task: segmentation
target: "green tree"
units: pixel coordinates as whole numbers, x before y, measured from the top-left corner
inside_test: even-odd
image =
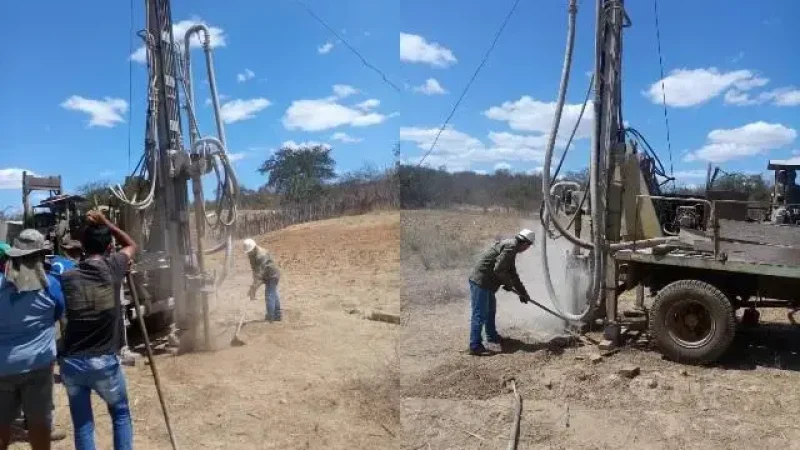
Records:
[[[96,181],[88,182],[80,186],[76,190],[76,192],[85,198],[90,206],[94,207],[95,204],[100,205],[108,205],[111,200],[112,196],[110,189],[110,183],[106,180]]]
[[[269,177],[266,185],[288,202],[299,202],[308,201],[317,197],[323,193],[325,182],[336,178],[335,163],[330,154],[331,148],[319,145],[294,148],[283,147],[277,151],[259,167],[258,172]]]

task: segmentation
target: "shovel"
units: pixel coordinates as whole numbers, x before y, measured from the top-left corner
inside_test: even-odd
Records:
[[[240,339],[238,335],[244,323],[246,315],[246,309],[243,307],[241,311],[240,317],[236,327],[232,338],[230,342],[230,346],[242,346],[246,344],[243,340]]]

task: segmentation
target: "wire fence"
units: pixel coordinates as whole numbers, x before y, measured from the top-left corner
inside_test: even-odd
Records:
[[[234,238],[239,239],[276,231],[297,224],[347,216],[360,215],[375,211],[399,209],[399,200],[396,189],[374,186],[363,190],[354,195],[332,197],[325,197],[317,201],[285,205],[277,209],[249,210],[240,210],[238,218],[234,228]],[[207,229],[205,238],[218,243],[223,237],[223,231]]]

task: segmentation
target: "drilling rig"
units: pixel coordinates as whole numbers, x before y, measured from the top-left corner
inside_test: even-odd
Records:
[[[653,155],[641,152],[623,121],[622,98],[622,66],[623,30],[631,25],[623,0],[600,0],[596,1],[595,67],[592,79],[594,115],[588,186],[582,186],[580,204],[560,215],[554,198],[555,192],[571,182],[557,181],[551,175],[552,160],[571,69],[578,0],[570,0],[567,43],[555,115],[548,143],[543,171],[543,203],[541,243],[542,265],[549,295],[561,317],[576,327],[602,322],[606,346],[611,347],[622,344],[625,330],[647,328],[662,352],[671,359],[686,363],[700,364],[713,362],[728,350],[737,329],[736,309],[745,309],[741,323],[757,324],[759,315],[756,307],[788,307],[790,318],[800,307],[800,237],[797,228],[781,228],[761,222],[754,223],[725,216],[725,208],[736,205],[744,209],[762,209],[766,206],[744,200],[714,197],[698,198],[662,194],[653,180]],[[582,310],[575,305],[566,305],[555,292],[550,276],[547,254],[548,236],[556,236],[553,228],[573,245],[567,265],[574,275],[584,271],[591,273],[591,283],[585,299],[575,298],[573,302],[586,304]],[[636,310],[645,320],[635,320],[620,312],[620,295],[633,289],[636,293]],[[674,204],[673,217],[666,219],[658,213],[664,203]],[[653,303],[646,307],[644,300],[645,287],[649,289]],[[565,224],[565,214],[574,216]],[[580,235],[588,227],[589,237]]]
[[[125,298],[135,295],[144,300],[143,304],[169,304],[163,319],[172,326],[171,341],[181,352],[212,348],[208,297],[224,279],[232,261],[232,231],[236,221],[236,204],[239,190],[236,176],[227,154],[213,63],[210,32],[204,24],[193,25],[184,36],[174,36],[170,0],[145,0],[145,29],[141,32],[147,55],[147,115],[143,154],[135,171],[112,190],[120,211],[120,224],[141,246],[142,250],[132,267]],[[214,109],[217,136],[201,136],[196,115],[194,91],[192,84],[190,42],[199,38],[202,43],[211,98]],[[207,212],[203,189],[203,177],[213,172],[217,176],[216,206],[214,212]],[[220,273],[213,273],[205,267],[206,254],[225,250],[225,261]],[[209,248],[205,246],[207,224],[221,243]],[[201,345],[198,333],[200,322],[204,331]],[[185,126],[189,130],[187,143],[183,131]],[[188,191],[190,182],[193,189],[191,202]],[[149,313],[133,309],[135,315]]]

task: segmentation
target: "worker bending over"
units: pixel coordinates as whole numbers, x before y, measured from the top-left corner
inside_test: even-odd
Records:
[[[257,245],[253,239],[245,239],[243,242],[245,252],[248,256],[253,276],[253,282],[249,290],[248,295],[251,300],[255,299],[255,293],[263,283],[266,287],[266,320],[271,322],[274,321],[280,321],[282,317],[278,289],[278,284],[280,277],[280,271],[277,265],[268,252],[263,248]]]
[[[489,343],[499,347],[503,339],[497,332],[495,323],[496,309],[496,292],[501,286],[508,291],[513,291],[518,295],[521,302],[526,304],[530,299],[528,293],[520,279],[516,269],[516,256],[529,248],[534,242],[534,232],[524,228],[519,234],[512,238],[496,242],[481,255],[469,278],[471,301],[471,319],[469,353],[478,356],[492,354],[483,344],[482,333],[485,329],[486,339]]]
[[[4,245],[5,273],[0,278],[0,450],[6,450],[10,444],[12,424],[23,410],[29,431],[28,438],[33,450],[50,450],[53,401],[53,370],[56,359],[55,325],[63,312],[64,301],[58,280],[46,273],[44,267],[46,248],[44,235],[33,229],[26,229],[21,232],[10,249]]]
[[[133,432],[125,379],[117,352],[122,346],[123,321],[121,303],[122,284],[128,270],[129,264],[137,249],[133,240],[98,211],[90,211],[87,215],[87,224],[83,232],[82,241],[85,257],[75,268],[64,271],[61,276],[66,308],[66,324],[63,337],[63,351],[60,357],[61,376],[68,395],[74,430],[75,450],[94,450],[94,419],[91,404],[91,391],[96,392],[106,403],[112,420],[115,450],[128,450],[132,448]],[[122,247],[120,251],[113,252],[112,235]]]

